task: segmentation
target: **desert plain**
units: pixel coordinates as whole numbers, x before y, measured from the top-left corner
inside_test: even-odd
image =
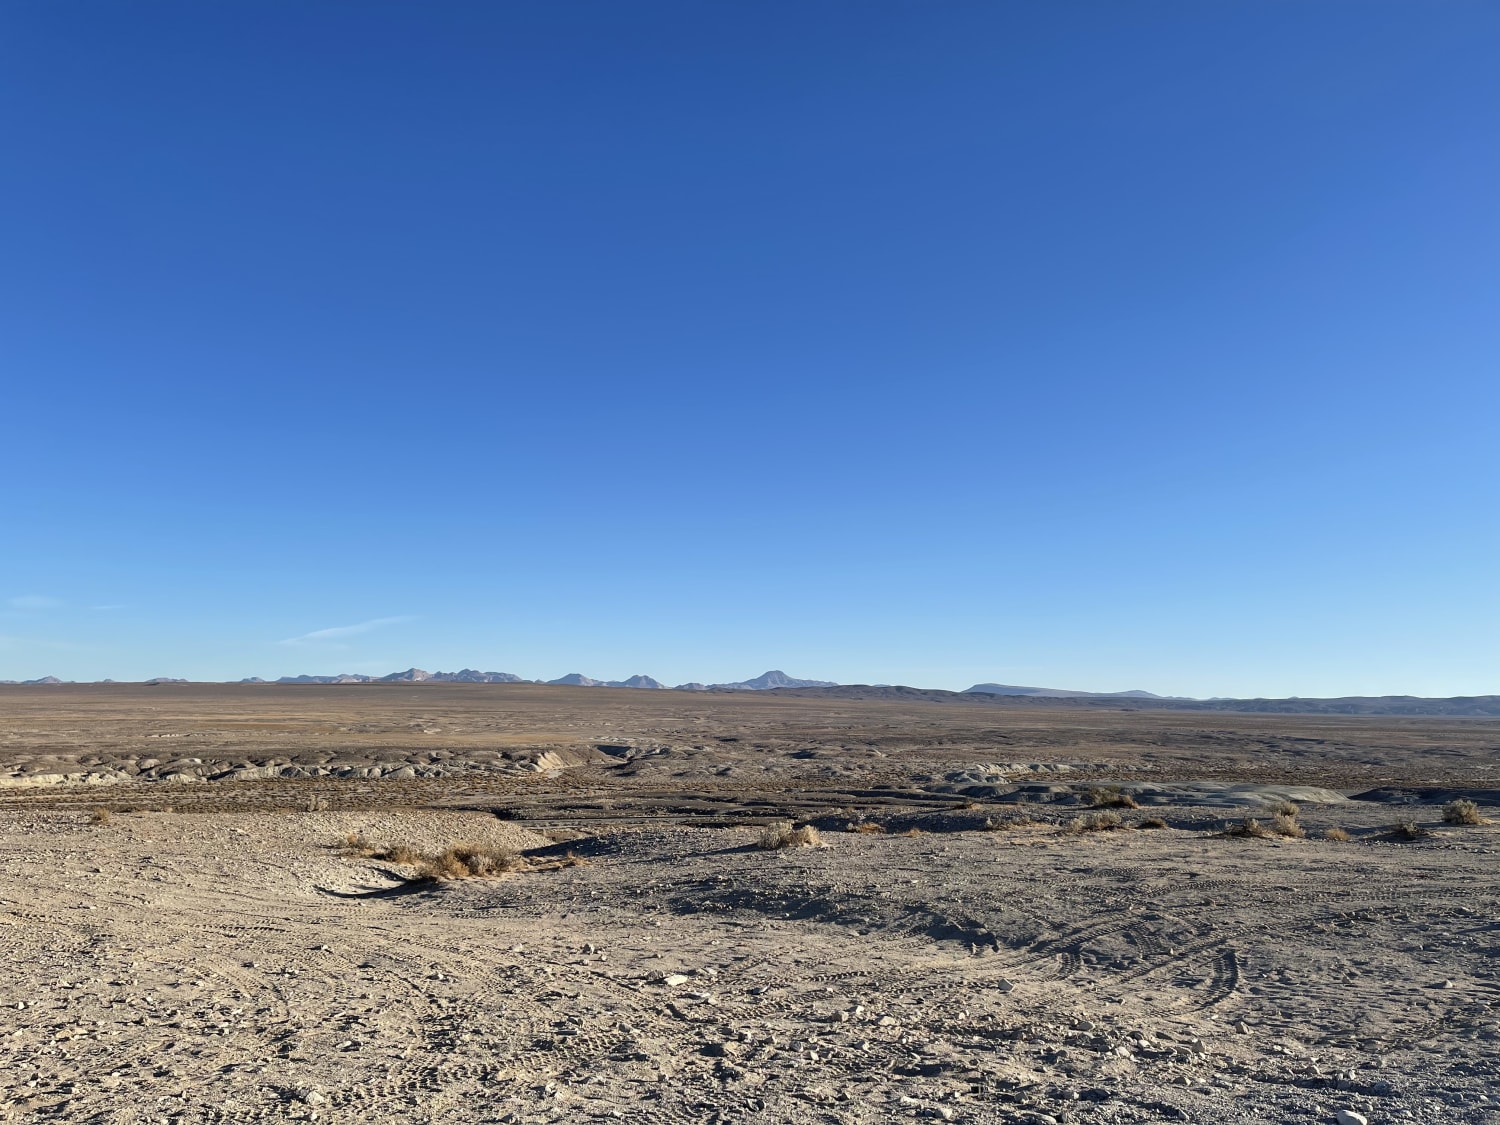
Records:
[[[294,686],[163,685],[0,686],[0,1119],[169,1125],[271,1120],[452,1123],[584,1121],[854,1123],[910,1119],[973,1122],[1500,1122],[1500,826],[1500,719],[1214,713],[789,692],[703,693],[496,684]],[[1467,799],[1471,823],[1444,813]]]

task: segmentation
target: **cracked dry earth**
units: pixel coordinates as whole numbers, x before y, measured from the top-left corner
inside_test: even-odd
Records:
[[[74,813],[10,813],[0,825],[0,927],[8,962],[0,994],[0,1120],[190,1124],[288,1118],[334,1122],[868,1122],[917,1117],[972,1122],[1329,1121],[1343,1108],[1378,1122],[1500,1122],[1500,910],[1496,828],[1476,827],[1411,843],[1234,840],[1174,829],[1065,835],[1050,827],[911,836],[829,832],[826,847],[759,851],[750,829],[614,828],[560,845],[482,813],[415,811],[403,813],[120,814],[96,827]],[[343,855],[332,844],[356,829],[372,839],[429,849],[459,839],[578,854],[586,865],[433,885],[403,884],[391,864]]]

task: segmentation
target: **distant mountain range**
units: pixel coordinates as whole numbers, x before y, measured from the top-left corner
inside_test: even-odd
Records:
[[[467,668],[457,672],[429,672],[415,667],[404,671],[377,677],[359,674],[285,676],[273,681],[253,677],[238,681],[242,683],[316,684],[399,683],[403,682],[466,683],[544,683],[548,685],[668,690],[667,685],[647,675],[637,674],[624,680],[610,681],[600,680],[575,672],[549,681],[532,681],[508,672],[482,672]],[[756,678],[738,682],[708,685],[697,683],[680,684],[675,690],[726,691],[751,691],[784,688],[809,688],[837,686],[834,682],[790,677],[780,670],[771,670]],[[33,683],[60,681],[50,678],[46,681],[27,681]]]
[[[847,699],[881,699],[992,706],[1049,706],[1066,708],[1171,710],[1295,714],[1389,715],[1500,718],[1500,695],[1439,698],[1404,696],[1266,699],[1223,698],[1201,699],[1157,695],[1140,689],[1120,692],[1092,692],[988,683],[977,684],[961,692],[887,685],[840,685],[827,681],[793,678],[776,669],[744,681],[714,684],[684,683],[671,690],[651,676],[637,675],[618,681],[601,681],[576,672],[550,681],[528,680],[515,674],[464,669],[457,672],[431,672],[414,668],[378,677],[361,674],[287,676],[271,682],[254,676],[239,683],[262,684],[477,683],[507,683],[681,691],[775,691],[802,696]],[[58,677],[49,676],[23,681],[0,680],[0,684],[24,686],[64,685]],[[167,685],[187,683],[181,679],[156,678],[146,684]]]
[[[973,693],[1006,696],[1022,696],[1054,698],[1090,697],[1099,698],[1164,699],[1187,700],[1192,697],[1168,697],[1137,689],[1118,692],[1092,692],[1061,689],[1028,687],[987,683],[969,687],[963,694]]]
[[[457,672],[428,672],[421,669],[411,668],[405,671],[377,677],[360,674],[344,674],[321,676],[302,675],[282,677],[272,682],[280,684],[342,684],[388,682],[452,682],[475,683],[515,683],[530,682],[515,674],[499,672],[481,672],[468,668]],[[269,682],[258,677],[251,677],[238,682],[245,683],[264,683]]]
[[[1313,698],[1222,698],[1200,699],[1158,696],[1143,692],[1117,693],[1086,693],[1041,689],[1032,692],[954,691],[881,685],[844,685],[785,692],[791,695],[852,700],[880,699],[965,705],[1112,710],[1169,710],[1203,712],[1500,718],[1500,695],[1433,698],[1404,696]]]

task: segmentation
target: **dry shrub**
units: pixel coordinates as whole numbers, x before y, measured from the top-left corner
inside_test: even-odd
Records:
[[[1140,823],[1139,827],[1143,829],[1164,829],[1168,828],[1167,822],[1163,819],[1159,817],[1151,817],[1144,820]]]
[[[899,834],[901,836],[911,838],[920,836],[924,834],[923,830],[917,827],[912,827]]]
[[[376,850],[372,854],[374,858],[401,865],[415,865],[421,862],[422,856],[414,850],[403,844],[398,844]]]
[[[1395,824],[1384,834],[1385,838],[1400,841],[1412,841],[1420,839],[1428,835],[1428,831],[1409,818],[1404,818]]]
[[[1072,834],[1087,832],[1116,830],[1124,827],[1120,814],[1110,811],[1091,813],[1073,820],[1067,827],[1066,831]]]
[[[1458,798],[1447,803],[1442,809],[1442,818],[1445,823],[1458,826],[1466,826],[1483,825],[1489,823],[1488,819],[1482,816],[1476,803],[1468,798]]]
[[[1265,827],[1257,819],[1246,817],[1240,824],[1227,827],[1219,834],[1228,837],[1256,838],[1261,839],[1274,837],[1275,833]]]
[[[1278,813],[1272,820],[1271,831],[1282,837],[1298,839],[1305,838],[1306,832],[1296,821],[1293,815]]]
[[[422,881],[442,881],[471,878],[494,877],[515,870],[521,861],[515,849],[498,846],[461,843],[453,845],[436,855],[419,857],[417,864],[417,880]]]
[[[1287,800],[1280,800],[1268,803],[1265,807],[1266,812],[1274,816],[1297,817],[1300,808],[1294,802]]]
[[[89,822],[92,825],[101,826],[108,825],[111,820],[111,812],[108,808],[100,807],[93,809],[90,815]]]
[[[1039,822],[1023,814],[998,820],[991,818],[986,818],[983,830],[992,832],[1001,831],[1006,831],[1037,826]]]
[[[1124,792],[1117,786],[1091,787],[1087,793],[1091,806],[1098,808],[1122,808],[1135,809],[1139,807],[1137,802],[1131,794]]]
[[[822,843],[818,830],[809,824],[797,829],[790,820],[777,820],[766,826],[757,841],[758,846],[767,850],[776,850],[789,847],[818,846]]]
[[[1348,842],[1351,838],[1350,834],[1344,829],[1339,827],[1334,827],[1326,830],[1322,835],[1325,840],[1336,842]]]
[[[878,822],[866,821],[856,823],[852,823],[848,826],[847,831],[862,834],[885,834],[886,828]]]
[[[437,853],[423,853],[405,844],[376,845],[358,831],[346,836],[342,848],[344,854],[417,868],[415,881],[427,881],[496,876],[528,866],[513,847],[456,843]],[[545,869],[580,865],[586,862],[570,851],[566,859],[545,865]]]

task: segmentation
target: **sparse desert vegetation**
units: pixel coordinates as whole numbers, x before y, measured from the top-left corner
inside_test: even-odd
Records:
[[[1325,830],[1323,834],[1323,839],[1334,842],[1348,842],[1351,838],[1350,832],[1340,827],[1335,826]]]
[[[1124,828],[1124,821],[1118,813],[1111,811],[1100,811],[1087,814],[1074,819],[1067,825],[1067,832],[1075,834],[1093,832],[1118,830]]]
[[[1228,826],[1219,833],[1222,836],[1259,839],[1272,839],[1276,838],[1297,839],[1305,838],[1306,832],[1293,815],[1278,813],[1273,816],[1269,825],[1261,823],[1257,818],[1249,817],[1242,819],[1239,823]]]
[[[1305,831],[1296,820],[1294,812],[1290,814],[1279,812],[1273,817],[1270,829],[1275,834],[1284,838],[1300,839],[1305,837]]]
[[[1116,808],[1137,809],[1139,805],[1134,797],[1117,786],[1096,787],[1089,788],[1087,795],[1090,803],[1097,808]]]
[[[757,839],[757,844],[761,849],[772,850],[799,847],[816,847],[822,844],[821,836],[816,828],[810,825],[795,827],[791,820],[779,820],[767,825]]]
[[[493,845],[478,845],[461,843],[450,846],[435,854],[418,857],[416,865],[416,879],[428,881],[444,881],[457,879],[493,877],[512,872],[525,865],[516,849]]]
[[[1267,839],[1273,838],[1276,834],[1264,825],[1257,818],[1246,817],[1237,824],[1231,825],[1222,830],[1219,834],[1228,837]]]
[[[1389,827],[1383,835],[1387,839],[1402,841],[1414,841],[1422,839],[1429,835],[1429,831],[1410,817],[1403,817]]]
[[[1489,823],[1488,819],[1481,815],[1478,805],[1472,800],[1465,798],[1457,798],[1444,805],[1442,812],[1442,818],[1445,823],[1457,826],[1477,826]]]

